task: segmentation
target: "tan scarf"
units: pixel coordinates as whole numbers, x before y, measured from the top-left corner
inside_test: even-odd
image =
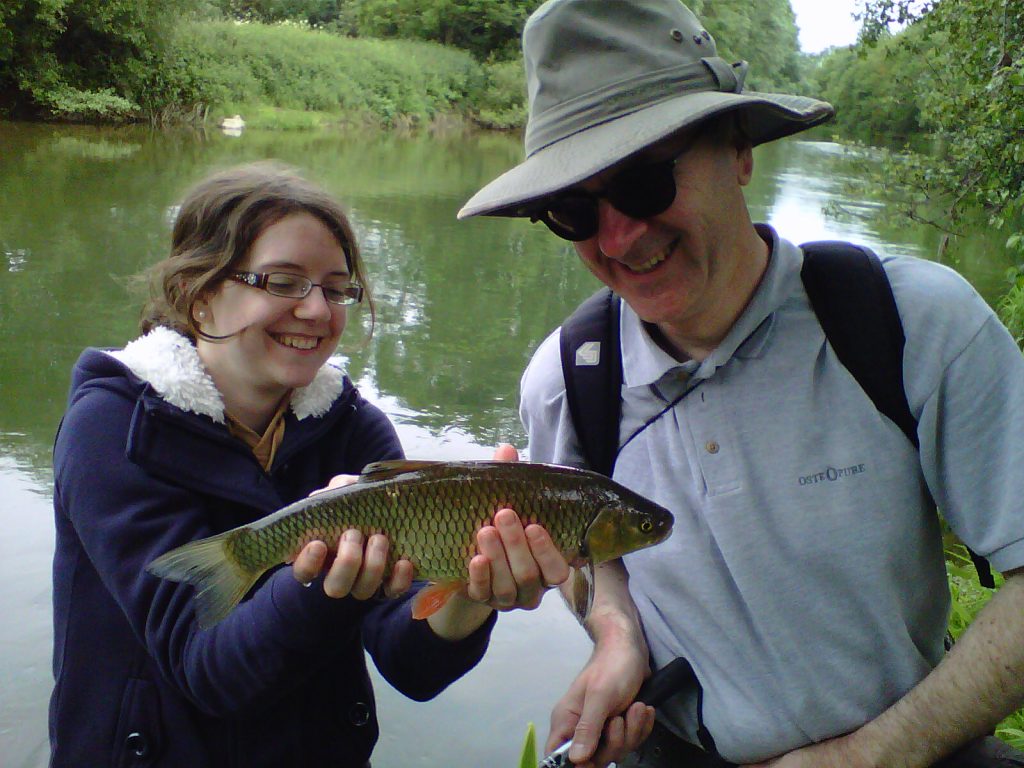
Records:
[[[277,450],[283,439],[285,428],[285,415],[290,402],[290,394],[283,398],[279,406],[262,435],[256,432],[240,422],[229,413],[225,412],[226,423],[230,433],[243,442],[250,448],[265,471],[269,472]]]

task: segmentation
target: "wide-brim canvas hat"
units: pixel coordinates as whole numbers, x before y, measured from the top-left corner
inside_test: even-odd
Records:
[[[731,64],[718,57],[714,39],[679,0],[549,0],[530,16],[522,33],[529,105],[529,114],[525,137],[526,160],[485,186],[467,202],[458,215],[460,219],[476,215],[530,216],[536,201],[578,183],[682,129],[724,112],[743,109],[748,136],[755,145],[798,132],[829,120],[835,112],[829,103],[806,97],[743,90],[746,62]]]

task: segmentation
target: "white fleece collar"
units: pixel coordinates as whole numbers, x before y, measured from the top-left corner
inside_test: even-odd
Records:
[[[186,411],[206,416],[218,423],[225,423],[223,397],[204,367],[195,347],[187,338],[165,327],[157,327],[145,335],[127,344],[124,349],[106,352],[128,368],[138,377],[148,382],[164,400]],[[343,392],[343,373],[335,357],[318,371],[310,385],[293,391],[290,407],[297,419],[323,416]]]

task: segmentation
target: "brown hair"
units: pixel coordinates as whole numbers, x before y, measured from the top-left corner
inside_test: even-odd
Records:
[[[197,184],[188,192],[180,206],[174,222],[170,255],[147,270],[144,276],[149,285],[149,298],[142,311],[139,328],[144,334],[158,325],[171,328],[195,341],[198,336],[211,339],[200,331],[193,316],[194,304],[214,292],[245,257],[253,244],[266,228],[292,213],[305,212],[317,217],[334,235],[344,252],[352,279],[364,285],[364,299],[370,308],[372,333],[375,310],[355,236],[340,204],[322,188],[304,178],[293,168],[271,161],[238,166],[213,174]]]

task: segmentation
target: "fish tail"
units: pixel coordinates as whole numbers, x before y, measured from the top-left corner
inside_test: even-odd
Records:
[[[412,601],[412,615],[414,619],[425,619],[437,612],[447,603],[452,596],[460,592],[466,587],[466,583],[461,580],[448,581],[429,584],[420,591]]]
[[[239,531],[230,531],[201,540],[189,543],[168,552],[146,566],[147,572],[162,578],[191,584],[196,588],[195,608],[199,626],[206,629],[221,621],[240,601],[266,569],[246,570],[230,553],[227,545]]]

